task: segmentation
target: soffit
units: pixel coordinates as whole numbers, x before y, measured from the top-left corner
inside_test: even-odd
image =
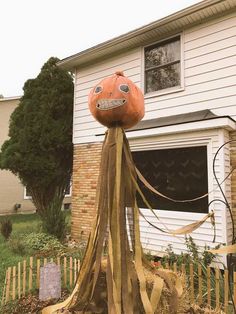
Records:
[[[178,12],[142,27],[130,32],[110,40],[88,49],[66,58],[58,62],[58,66],[68,70],[72,70],[76,67],[83,67],[89,64],[100,61],[106,58],[113,56],[122,52],[142,46],[179,32],[185,29],[214,18],[233,12],[236,8],[236,0],[207,0],[199,3],[188,8]]]

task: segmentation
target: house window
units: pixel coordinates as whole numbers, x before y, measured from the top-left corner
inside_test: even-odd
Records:
[[[181,86],[181,60],[180,36],[173,38],[168,40],[145,48],[145,93],[160,91],[170,88],[177,87]]]
[[[65,191],[65,197],[71,197],[72,193],[72,184],[71,179],[68,183],[68,184]],[[24,187],[24,199],[32,199],[32,197],[30,193],[27,189],[28,188]]]
[[[71,180],[70,180],[66,188],[65,193],[65,197],[71,197],[72,193],[72,184]]]
[[[166,149],[134,152],[132,153],[134,161],[137,167],[151,185],[155,187],[161,193],[173,199],[181,200],[188,199],[192,199],[208,193],[207,157],[207,146],[199,146],[197,147],[190,147]],[[208,196],[197,201],[184,203],[177,203],[158,196],[151,192],[140,182],[141,189],[154,210],[155,209],[204,213],[208,213]],[[147,208],[147,207],[138,195],[138,204],[140,208]]]
[[[27,199],[32,199],[32,196],[26,187],[24,187],[24,197],[25,201]]]

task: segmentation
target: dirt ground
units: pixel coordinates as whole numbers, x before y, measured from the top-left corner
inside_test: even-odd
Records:
[[[59,300],[40,301],[36,295],[28,295],[27,297],[23,297],[15,302],[10,303],[0,309],[0,313],[3,314],[40,314],[42,309],[47,306],[50,305],[57,303],[63,300],[68,297],[69,294],[68,291],[63,291],[62,296],[63,297]],[[196,305],[193,305],[186,309],[184,313],[180,313],[183,314],[222,314],[225,312],[220,311],[216,312],[205,307],[200,307]],[[66,310],[61,313],[66,314],[78,314],[81,312],[76,311],[70,312]],[[87,314],[96,314],[93,312],[87,312]],[[165,312],[161,312],[164,314],[168,314],[170,313]]]

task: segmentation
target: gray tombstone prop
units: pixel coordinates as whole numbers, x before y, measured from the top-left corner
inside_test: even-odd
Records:
[[[61,296],[61,275],[60,266],[55,264],[56,263],[49,263],[42,267],[40,269],[40,280],[39,295],[39,299],[43,301],[54,298],[60,298]]]

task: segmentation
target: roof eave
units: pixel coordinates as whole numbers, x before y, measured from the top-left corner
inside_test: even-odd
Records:
[[[224,6],[221,4],[227,4],[232,10],[232,6],[236,8],[236,2],[232,4],[232,1],[229,5],[229,0],[206,0],[201,2],[163,18],[149,24],[127,33],[107,41],[68,57],[58,62],[58,66],[67,70],[71,70],[79,66],[83,66],[90,62],[101,59],[106,56],[118,53],[123,49],[131,49],[143,44],[144,44],[147,33],[149,36],[149,41],[152,36],[156,38],[156,34],[151,33],[158,30],[163,36],[169,32],[171,32],[171,28],[173,28],[173,32],[177,32],[184,28],[189,27],[199,22],[203,22],[203,18],[207,21],[208,17],[202,17],[194,13],[206,10],[210,7],[217,6],[217,10],[215,15],[220,15],[226,11]],[[191,16],[191,21],[185,17]]]

